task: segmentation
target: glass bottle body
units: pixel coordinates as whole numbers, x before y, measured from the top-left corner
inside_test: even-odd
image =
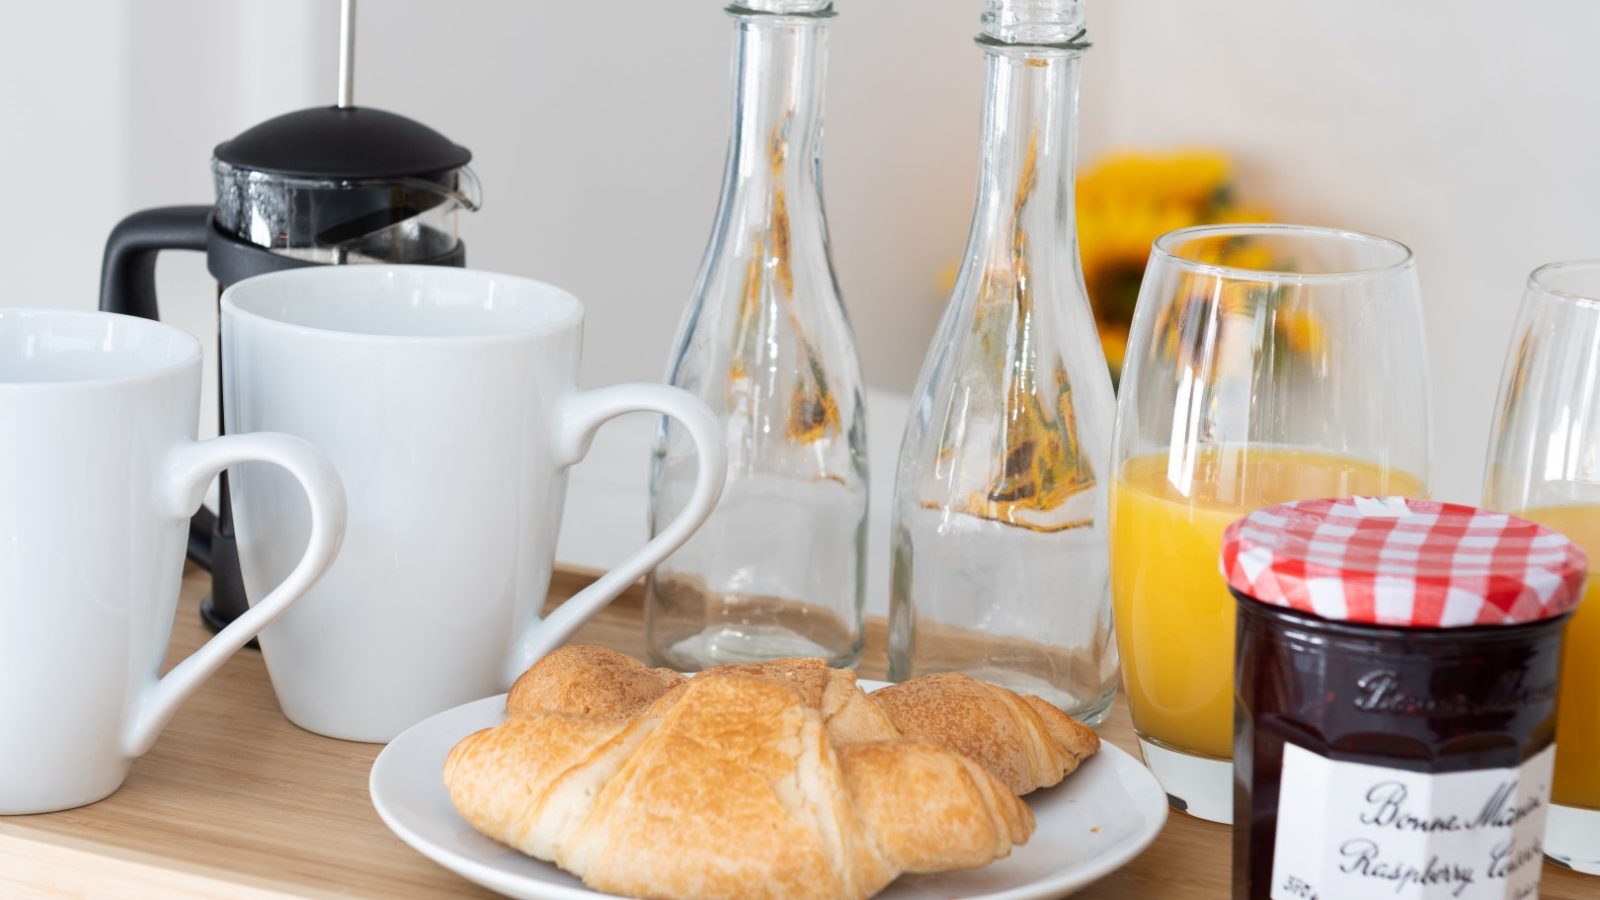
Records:
[[[861,652],[867,483],[864,413],[859,362],[832,270],[820,189],[820,153],[828,5],[810,2],[800,14],[732,10],[738,30],[734,127],[723,194],[709,248],[671,362],[669,381],[705,399],[725,424],[730,474],[719,507],[695,536],[648,577],[646,639],[655,660],[681,669],[794,656],[822,657],[837,665],[853,664]],[[651,464],[651,528],[670,522],[686,500],[695,472],[692,446],[679,428],[664,420]]]
[[[1109,602],[1105,485],[1115,401],[1079,269],[1074,225],[1072,180],[1079,51],[1075,46],[1011,45],[979,38],[988,58],[979,198],[963,266],[916,391],[900,454],[893,507],[890,674],[896,680],[939,671],[960,671],[1046,700],[1093,724],[1104,718],[1114,693],[1117,668]]]

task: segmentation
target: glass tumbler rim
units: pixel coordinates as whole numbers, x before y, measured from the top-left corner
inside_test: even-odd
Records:
[[[1591,272],[1600,277],[1600,259],[1577,259],[1549,262],[1537,267],[1528,276],[1527,287],[1529,291],[1576,303],[1592,308],[1600,308],[1600,278],[1595,279],[1596,288],[1589,290],[1575,290],[1569,287],[1558,287],[1553,280],[1555,276],[1568,272]]]
[[[1151,262],[1160,258],[1164,264],[1192,272],[1237,280],[1262,281],[1303,284],[1328,284],[1361,281],[1396,274],[1414,268],[1415,262],[1412,249],[1402,242],[1376,234],[1343,228],[1282,223],[1227,223],[1183,227],[1161,235],[1152,243]],[[1380,264],[1332,272],[1299,272],[1270,269],[1255,269],[1242,266],[1198,261],[1181,255],[1174,249],[1186,240],[1208,237],[1247,237],[1252,236],[1309,236],[1385,248],[1396,253],[1395,259]]]

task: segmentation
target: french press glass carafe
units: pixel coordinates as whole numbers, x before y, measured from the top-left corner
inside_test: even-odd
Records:
[[[457,211],[479,207],[479,183],[468,167],[471,152],[414,120],[382,110],[344,106],[305,109],[268,120],[217,146],[212,160],[216,197],[215,205],[166,207],[137,212],[121,221],[108,237],[103,263],[100,309],[155,319],[158,315],[154,276],[156,255],[171,248],[203,251],[220,289],[250,276],[276,270],[322,264],[403,263],[463,266],[466,250],[457,233]],[[203,511],[191,525],[189,556],[213,572],[213,592],[202,607],[207,621],[219,628],[249,608],[239,575],[225,474],[218,514]]]

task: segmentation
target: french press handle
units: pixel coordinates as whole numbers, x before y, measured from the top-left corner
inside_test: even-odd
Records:
[[[155,276],[157,257],[162,250],[204,251],[207,246],[212,208],[206,204],[154,208],[134,213],[121,220],[109,234],[104,250],[99,305],[101,311],[130,315],[154,320],[159,318]],[[204,568],[211,569],[212,534],[216,524],[215,514],[202,506],[191,521],[188,542],[188,556]]]
[[[154,320],[159,318],[155,276],[157,257],[162,250],[182,250],[205,251],[207,243],[212,207],[203,205],[154,208],[134,213],[121,220],[108,236],[103,257],[99,307],[101,311],[130,315]]]

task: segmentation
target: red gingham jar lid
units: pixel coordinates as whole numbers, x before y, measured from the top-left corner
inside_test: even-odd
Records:
[[[1265,508],[1232,523],[1223,534],[1221,571],[1231,588],[1258,601],[1340,621],[1398,627],[1431,628],[1520,624],[1570,613],[1581,598],[1587,566],[1586,554],[1564,535],[1524,519],[1462,505],[1418,500],[1358,497],[1299,501]]]

